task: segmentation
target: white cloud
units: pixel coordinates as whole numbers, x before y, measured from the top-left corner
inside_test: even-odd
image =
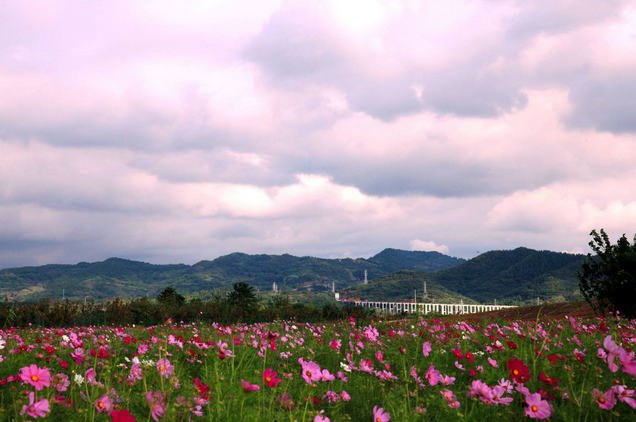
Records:
[[[449,248],[445,245],[438,245],[433,241],[423,241],[418,239],[414,239],[409,242],[410,250],[419,251],[435,251],[447,255],[449,254]]]

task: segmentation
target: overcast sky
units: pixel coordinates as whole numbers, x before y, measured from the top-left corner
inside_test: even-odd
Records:
[[[588,253],[589,231],[605,227],[613,242],[624,232],[631,241],[636,231],[636,1],[606,0],[461,1],[369,0],[70,1],[40,2],[0,1],[0,267],[101,260],[114,256],[157,263],[193,263],[233,252],[309,255],[329,258],[370,256],[387,247],[435,251],[466,258],[494,249],[530,248]]]

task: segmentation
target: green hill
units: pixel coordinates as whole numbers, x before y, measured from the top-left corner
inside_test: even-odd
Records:
[[[399,282],[391,284],[393,291],[390,293],[372,286],[357,286],[348,294],[370,300],[379,300],[388,295],[395,298],[408,299],[413,296],[413,288],[421,288],[422,281],[426,278],[429,291],[441,286],[448,292],[470,298],[483,303],[491,303],[496,299],[500,304],[528,302],[539,296],[542,300],[556,301],[575,300],[580,299],[576,270],[580,269],[585,256],[547,251],[538,251],[526,248],[518,248],[510,251],[490,251],[454,267],[428,274],[411,273],[397,278]]]
[[[284,290],[324,292],[329,290],[333,281],[339,289],[359,283],[364,279],[364,271],[367,270],[369,279],[380,277],[399,269],[426,271],[449,268],[465,261],[433,252],[417,252],[388,249],[369,259],[323,259],[311,257],[297,257],[290,255],[250,255],[236,252],[210,261],[202,261],[193,265],[157,265],[117,258],[111,258],[102,262],[15,268],[0,270],[0,295],[23,300],[35,300],[48,297],[55,299],[67,298],[81,301],[87,296],[98,300],[119,297],[124,298],[148,295],[153,297],[169,284],[183,293],[191,293],[229,286],[236,282],[244,281],[264,290],[271,290],[274,282]]]

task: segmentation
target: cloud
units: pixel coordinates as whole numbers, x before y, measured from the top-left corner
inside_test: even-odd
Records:
[[[418,239],[414,239],[409,242],[410,249],[414,251],[432,251],[439,252],[448,256],[449,252],[449,248],[445,245],[438,245],[433,241],[423,241]]]
[[[0,5],[5,24],[0,27],[0,230],[0,266],[103,259],[113,255],[156,262],[193,262],[236,251],[324,256],[371,256],[386,247],[430,238],[427,248],[444,247],[465,258],[482,251],[522,246],[571,251],[586,247],[591,229],[604,227],[614,238],[633,229],[636,188],[635,70],[636,9],[631,2],[586,0],[574,7],[569,2],[500,0],[428,2],[249,1],[129,3],[121,0],[103,4],[64,0],[53,7],[9,0]]]

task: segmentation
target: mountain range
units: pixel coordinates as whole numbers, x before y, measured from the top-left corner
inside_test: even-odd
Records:
[[[12,268],[0,270],[0,295],[21,301],[31,301],[43,298],[81,300],[88,298],[100,300],[146,296],[154,297],[167,286],[174,286],[180,293],[191,294],[230,287],[237,282],[247,282],[262,291],[272,290],[273,282],[283,291],[306,291],[321,292],[330,291],[332,282],[343,297],[358,297],[368,300],[399,300],[412,298],[415,289],[419,289],[421,295],[423,282],[427,281],[429,300],[469,301],[487,302],[497,299],[504,303],[528,301],[535,297],[557,301],[578,299],[578,287],[575,271],[581,267],[584,256],[520,248],[509,251],[490,251],[469,260],[447,256],[437,252],[406,251],[395,249],[386,249],[371,258],[326,259],[311,257],[298,257],[290,255],[253,255],[234,253],[194,264],[158,265],[118,258],[111,258],[101,262],[66,265],[56,264],[33,267]],[[370,283],[363,285],[365,269]]]

